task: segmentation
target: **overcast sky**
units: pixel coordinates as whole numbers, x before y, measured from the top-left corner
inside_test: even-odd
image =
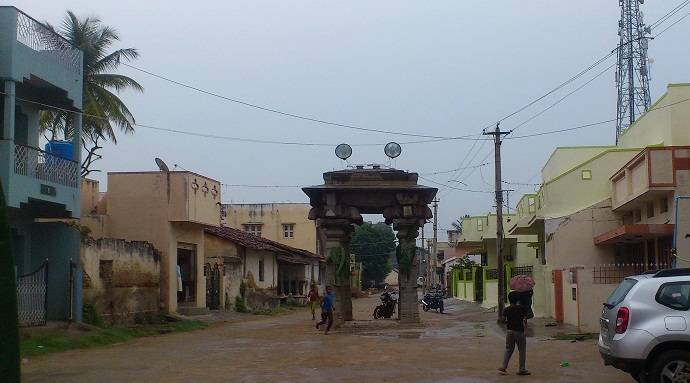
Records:
[[[139,124],[134,135],[118,135],[118,145],[104,145],[103,159],[94,166],[103,172],[90,175],[106,190],[106,172],[158,170],[153,158],[160,157],[172,168],[192,171],[221,181],[223,203],[309,202],[299,187],[323,183],[322,173],[358,164],[380,164],[421,174],[420,183],[439,188],[439,237],[463,214],[482,215],[494,211],[493,141],[481,132],[501,121],[501,131],[515,130],[502,144],[504,188],[514,190],[509,197],[511,210],[523,194],[535,192],[541,179],[540,171],[557,146],[615,145],[616,91],[614,76],[615,55],[559,90],[517,114],[510,115],[553,90],[610,53],[618,43],[619,1],[585,0],[574,2],[546,0],[514,1],[196,1],[75,1],[45,2],[21,0],[10,3],[37,20],[59,25],[67,9],[81,16],[96,15],[119,32],[121,40],[115,48],[137,48],[141,58],[128,64],[143,71],[122,66],[118,72],[135,79],[147,89],[143,95],[128,91],[121,94]],[[668,84],[690,82],[690,16],[690,5],[654,29],[650,46],[652,103],[662,96]],[[646,24],[653,24],[684,1],[648,1],[641,6]],[[392,140],[401,143],[402,155],[389,162],[382,147]],[[347,163],[334,156],[335,145],[348,142],[354,150]],[[302,117],[334,123],[325,124],[266,111],[226,99]],[[160,76],[223,97],[217,97],[169,82]],[[570,131],[523,137],[589,125],[594,125]],[[432,236],[432,225],[425,225],[425,236]]]

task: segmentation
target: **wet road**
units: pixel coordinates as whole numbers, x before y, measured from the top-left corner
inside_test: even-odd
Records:
[[[355,300],[353,307],[355,321],[326,336],[315,328],[309,311],[273,317],[254,317],[238,322],[216,324],[206,330],[139,339],[103,348],[72,351],[32,359],[22,365],[22,382],[168,382],[440,382],[596,382],[627,383],[634,382],[627,374],[603,365],[594,340],[576,342],[551,340],[538,328],[528,340],[527,368],[534,374],[528,377],[517,376],[517,352],[513,355],[507,376],[499,375],[497,369],[502,359],[504,336],[502,328],[495,324],[496,313],[487,313],[476,304],[446,299],[446,314],[420,311],[423,322],[421,326],[401,326],[392,320],[373,320],[371,314],[379,299],[373,297]],[[569,367],[559,367],[564,360],[569,362]]]

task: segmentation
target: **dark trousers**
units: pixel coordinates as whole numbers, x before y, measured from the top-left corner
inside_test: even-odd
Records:
[[[327,325],[326,332],[327,332],[331,329],[333,322],[333,314],[332,310],[323,310],[321,314],[321,321],[317,324],[321,325],[326,323],[327,321]]]

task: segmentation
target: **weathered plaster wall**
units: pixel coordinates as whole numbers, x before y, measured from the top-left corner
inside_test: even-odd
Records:
[[[132,323],[137,314],[158,313],[160,300],[159,285],[160,270],[159,261],[159,254],[149,242],[129,242],[118,239],[89,239],[83,246],[82,256],[83,274],[83,296],[84,302],[89,302],[95,305],[97,311],[107,324],[120,326]]]

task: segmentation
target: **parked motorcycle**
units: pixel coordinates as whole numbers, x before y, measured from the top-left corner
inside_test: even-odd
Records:
[[[444,293],[438,290],[432,290],[427,293],[422,301],[423,309],[425,312],[431,310],[429,309],[433,309],[438,312],[443,313],[444,309],[444,305],[443,301]]]
[[[397,294],[395,293],[384,292],[380,298],[382,303],[375,308],[373,315],[375,319],[390,318],[395,312],[395,307],[397,303]]]

